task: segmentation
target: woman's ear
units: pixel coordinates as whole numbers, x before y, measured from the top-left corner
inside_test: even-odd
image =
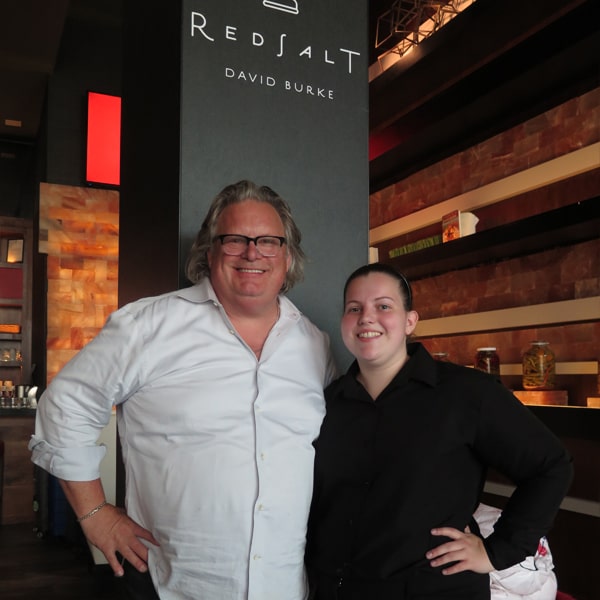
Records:
[[[405,331],[406,336],[411,335],[414,331],[416,327],[419,317],[417,311],[412,310],[407,312],[407,315]]]

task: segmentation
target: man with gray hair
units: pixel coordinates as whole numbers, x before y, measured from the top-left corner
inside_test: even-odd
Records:
[[[130,303],[112,314],[100,334],[63,368],[40,399],[35,433],[30,444],[34,462],[58,478],[88,540],[103,552],[116,575],[124,576],[130,598],[174,600],[305,600],[307,592],[303,562],[307,519],[311,498],[313,474],[313,440],[317,438],[324,413],[323,388],[336,376],[327,338],[283,295],[303,277],[304,256],[300,234],[286,202],[269,188],[242,181],[224,188],[214,200],[192,247],[186,268],[192,287]],[[126,511],[107,504],[98,471],[105,450],[95,442],[109,420],[113,406],[117,406],[118,426],[126,472]]]

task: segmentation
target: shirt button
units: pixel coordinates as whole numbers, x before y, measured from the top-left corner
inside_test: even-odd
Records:
[[[235,331],[232,329],[230,329],[229,332],[230,334],[235,335]]]
[[[260,555],[256,554],[253,556],[253,560],[260,560],[262,557]]]
[[[260,458],[263,462],[265,459],[266,458],[264,453],[262,451],[260,454]]]
[[[259,504],[257,507],[257,510],[260,512],[264,510],[264,506],[263,504]]]

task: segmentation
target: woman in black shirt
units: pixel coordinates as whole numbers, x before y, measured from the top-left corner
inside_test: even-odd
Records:
[[[483,600],[490,597],[488,572],[507,568],[535,552],[540,538],[548,532],[572,478],[571,459],[557,438],[492,375],[450,363],[435,361],[420,343],[406,343],[417,324],[409,282],[391,267],[379,263],[361,267],[349,277],[344,290],[344,312],[340,326],[344,343],[356,359],[346,374],[326,389],[327,412],[316,445],[315,484],[308,535],[307,560],[315,600]],[[484,540],[472,515],[479,504],[488,466],[508,476],[517,485],[491,535]]]

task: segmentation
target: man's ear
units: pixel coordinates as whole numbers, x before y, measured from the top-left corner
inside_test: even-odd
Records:
[[[292,257],[290,251],[286,252],[286,273],[288,273],[289,272],[292,265]]]

